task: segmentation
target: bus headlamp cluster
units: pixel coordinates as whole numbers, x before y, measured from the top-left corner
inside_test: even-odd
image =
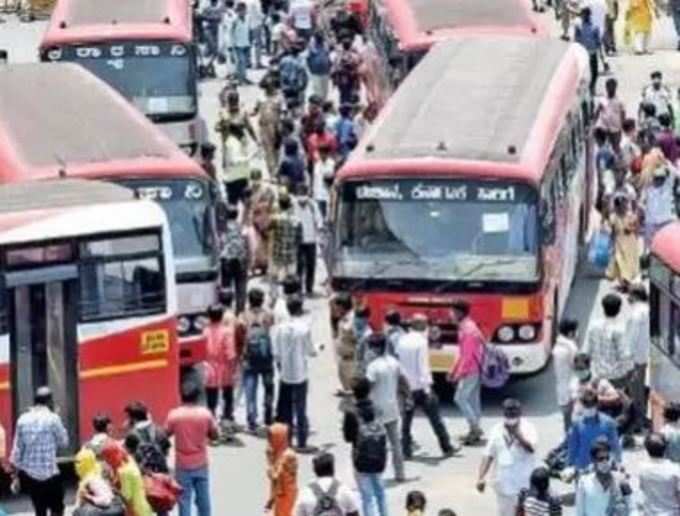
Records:
[[[520,325],[501,325],[496,332],[496,339],[502,343],[510,343],[514,341],[529,342],[533,341],[537,338],[538,332],[538,327],[534,324],[524,324]]]

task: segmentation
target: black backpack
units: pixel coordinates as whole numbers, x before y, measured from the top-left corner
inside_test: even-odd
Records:
[[[366,473],[371,474],[382,473],[385,469],[387,461],[387,440],[384,426],[376,420],[369,422],[363,421],[362,417],[358,415],[358,431],[353,450],[353,460],[355,468],[359,473]]]
[[[337,500],[337,497],[340,485],[338,481],[334,479],[329,489],[325,491],[322,489],[318,482],[311,483],[309,486],[317,501],[313,512],[313,516],[343,516],[343,512]]]
[[[167,460],[160,445],[156,430],[152,425],[142,429],[136,429],[131,432],[139,438],[139,444],[135,453],[135,459],[141,470],[145,473],[168,473],[169,469],[167,464]]]
[[[247,330],[245,356],[245,364],[247,369],[256,372],[270,372],[273,368],[273,355],[271,339],[268,329],[259,321],[252,321]]]

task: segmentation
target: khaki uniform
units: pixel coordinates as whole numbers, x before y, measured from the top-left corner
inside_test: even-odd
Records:
[[[357,346],[357,338],[354,329],[354,323],[353,316],[351,313],[344,316],[338,323],[338,331],[336,339],[336,353],[338,361],[338,372],[341,385],[343,390],[348,391],[351,389],[352,380],[356,373],[356,361],[355,361]]]

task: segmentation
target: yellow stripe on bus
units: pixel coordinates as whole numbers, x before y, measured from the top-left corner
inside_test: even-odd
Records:
[[[101,367],[87,370],[80,373],[80,378],[85,379],[98,378],[148,370],[160,369],[168,366],[168,361],[163,359],[140,362],[137,362],[121,365]],[[10,390],[10,382],[0,382],[0,391]]]

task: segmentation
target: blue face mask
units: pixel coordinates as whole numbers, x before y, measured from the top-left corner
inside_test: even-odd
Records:
[[[368,321],[366,319],[360,318],[355,318],[354,323],[354,329],[356,333],[360,335],[364,333],[366,330],[368,325]]]

